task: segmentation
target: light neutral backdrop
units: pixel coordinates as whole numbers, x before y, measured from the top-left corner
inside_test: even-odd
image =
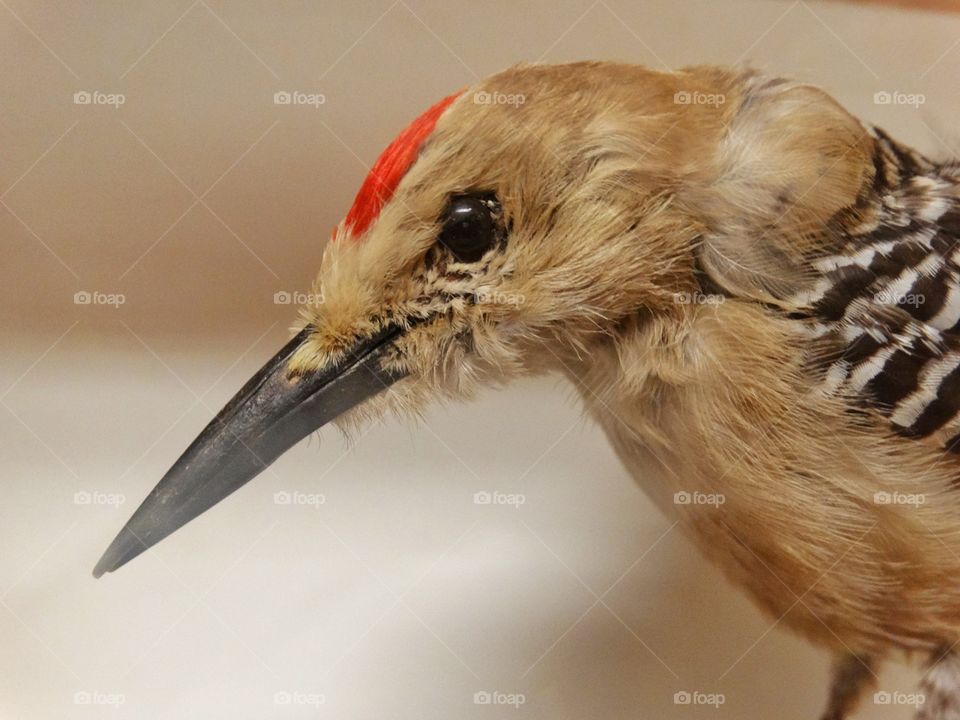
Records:
[[[0,0],[0,551],[0,718],[665,718],[816,718],[826,696],[827,658],[760,613],[712,569],[627,477],[597,429],[582,421],[569,388],[549,378],[485,394],[471,406],[438,408],[417,428],[389,421],[364,434],[352,449],[333,431],[293,449],[265,475],[119,572],[95,582],[89,573],[101,552],[152,485],[239,385],[285,340],[296,309],[274,299],[308,290],[326,239],[379,151],[407,121],[441,96],[514,62],[613,59],[666,68],[698,63],[751,63],[762,69],[822,84],[853,111],[926,151],[941,155],[957,145],[960,16],[857,5],[812,2],[563,0],[529,2],[388,0],[341,3],[191,1],[77,3]],[[879,677],[880,690],[912,692],[918,671],[892,667]],[[908,718],[913,709],[868,701],[860,718]],[[519,507],[477,505],[473,495],[487,490],[521,495]],[[324,95],[317,107],[274,104],[281,90]],[[720,707],[677,705],[676,692],[723,694]],[[874,102],[882,92],[918,95],[913,105]],[[517,705],[476,704],[485,691]]]

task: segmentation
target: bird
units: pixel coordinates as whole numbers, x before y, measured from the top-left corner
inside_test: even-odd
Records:
[[[850,113],[824,90],[747,67],[696,66],[663,72],[620,62],[515,65],[445,97],[417,117],[379,156],[324,250],[312,302],[302,308],[293,337],[212,420],[142,503],[100,559],[94,576],[114,571],[243,485],[300,440],[331,421],[349,433],[389,413],[415,419],[432,401],[469,399],[483,386],[551,372],[567,379],[633,479],[719,569],[771,617],[833,654],[834,667],[823,720],[839,720],[854,714],[884,661],[920,656],[925,664],[917,719],[960,719],[960,227],[960,164],[926,157]]]

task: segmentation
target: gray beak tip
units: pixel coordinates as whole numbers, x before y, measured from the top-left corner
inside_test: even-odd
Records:
[[[107,549],[93,570],[94,578],[116,570],[200,514],[212,507],[258,474],[284,452],[319,427],[361,402],[378,393],[404,375],[383,370],[381,360],[401,331],[400,326],[387,326],[372,336],[360,339],[342,361],[290,383],[287,372],[288,359],[311,333],[307,327],[288,343],[251,379],[210,423],[154,488]]]
[[[92,572],[94,578],[98,579],[106,573],[112,572],[118,569],[147,549],[146,545],[142,542],[125,527],[120,532],[101,557]]]

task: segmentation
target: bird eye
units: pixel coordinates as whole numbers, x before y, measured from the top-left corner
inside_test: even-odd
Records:
[[[470,263],[478,261],[501,237],[500,215],[501,211],[500,205],[495,196],[491,194],[472,194],[452,196],[445,211],[442,229],[438,239],[441,244],[450,250],[459,262]]]

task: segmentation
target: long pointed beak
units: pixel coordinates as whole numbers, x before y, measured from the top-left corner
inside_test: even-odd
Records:
[[[381,361],[401,331],[399,327],[392,326],[358,342],[340,362],[306,375],[290,375],[287,362],[309,335],[311,328],[304,329],[259,370],[207,426],[148,495],[107,549],[93,571],[94,577],[114,571],[220,501],[256,476],[297,442],[339,415],[385,389],[403,375],[383,370]]]

